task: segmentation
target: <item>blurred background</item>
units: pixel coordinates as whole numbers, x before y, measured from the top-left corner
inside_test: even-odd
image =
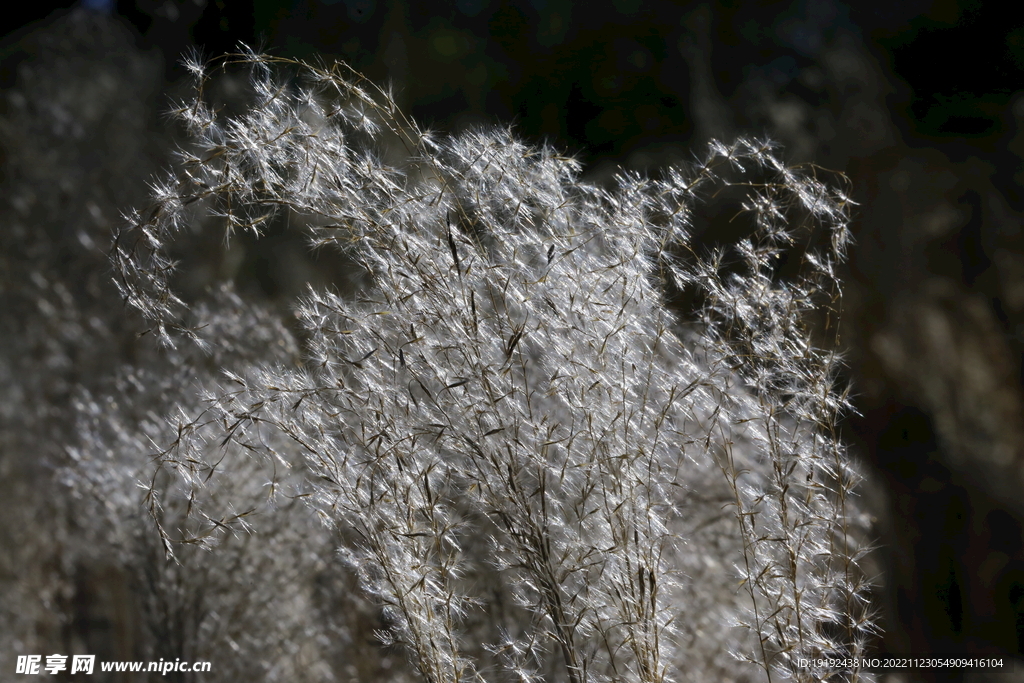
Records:
[[[1024,234],[1024,15],[978,0],[719,2],[516,0],[303,0],[247,3],[218,0],[88,0],[72,4],[25,3],[5,15],[0,51],[0,492],[7,510],[0,521],[0,590],[40,604],[43,617],[0,611],[7,624],[29,622],[37,640],[0,640],[1,645],[126,639],[124,581],[98,561],[76,562],[64,550],[81,530],[53,480],[77,426],[64,418],[82,389],[98,382],[104,364],[139,354],[104,261],[111,228],[125,209],[146,204],[148,177],[168,165],[181,134],[164,114],[189,89],[179,57],[194,46],[210,57],[234,50],[240,41],[279,56],[345,61],[378,83],[390,84],[397,102],[414,119],[441,132],[510,124],[519,136],[577,155],[590,182],[608,184],[621,167],[650,173],[700,154],[710,138],[769,136],[785,146],[785,159],[846,173],[857,203],[841,334],[858,412],[845,422],[846,436],[871,475],[863,493],[875,512],[877,596],[884,633],[877,650],[898,653],[1014,654],[1024,653]],[[227,254],[216,235],[190,255],[199,288],[230,276],[251,296],[287,302],[309,282],[338,282],[340,263],[309,253],[281,227],[258,242],[242,240]],[[894,680],[984,680],[954,672],[919,673]],[[697,225],[700,240],[720,240],[712,227]]]

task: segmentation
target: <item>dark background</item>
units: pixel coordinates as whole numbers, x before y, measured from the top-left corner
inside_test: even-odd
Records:
[[[215,57],[243,42],[280,56],[344,60],[377,82],[389,83],[406,114],[441,131],[510,123],[520,136],[577,154],[590,181],[606,184],[619,167],[650,171],[691,158],[708,139],[768,135],[784,144],[789,162],[817,164],[847,174],[857,203],[842,334],[859,411],[845,425],[848,438],[872,474],[865,493],[877,517],[879,601],[885,634],[877,649],[899,653],[1021,654],[1024,647],[1024,402],[1022,368],[1024,345],[1024,134],[1024,16],[984,2],[842,2],[832,1],[691,3],[631,0],[604,2],[473,0],[438,2],[351,0],[240,3],[217,0],[91,0],[63,8],[25,2],[17,27],[8,13],[0,50],[0,163],[4,210],[0,296],[6,308],[4,351],[12,366],[46,362],[45,343],[16,343],[34,312],[19,313],[19,288],[32,268],[59,274],[78,286],[86,306],[108,307],[100,236],[82,255],[83,235],[101,234],[121,209],[144,202],[146,177],[164,166],[177,133],[161,114],[185,85],[179,57],[192,45]],[[314,260],[281,231],[246,245],[235,277],[262,296],[286,298],[336,264]],[[65,399],[76,372],[65,368],[26,395],[42,414]],[[0,413],[8,445],[23,440],[15,410]],[[959,680],[960,673],[935,673],[920,680]],[[28,465],[5,470],[44,477]]]

